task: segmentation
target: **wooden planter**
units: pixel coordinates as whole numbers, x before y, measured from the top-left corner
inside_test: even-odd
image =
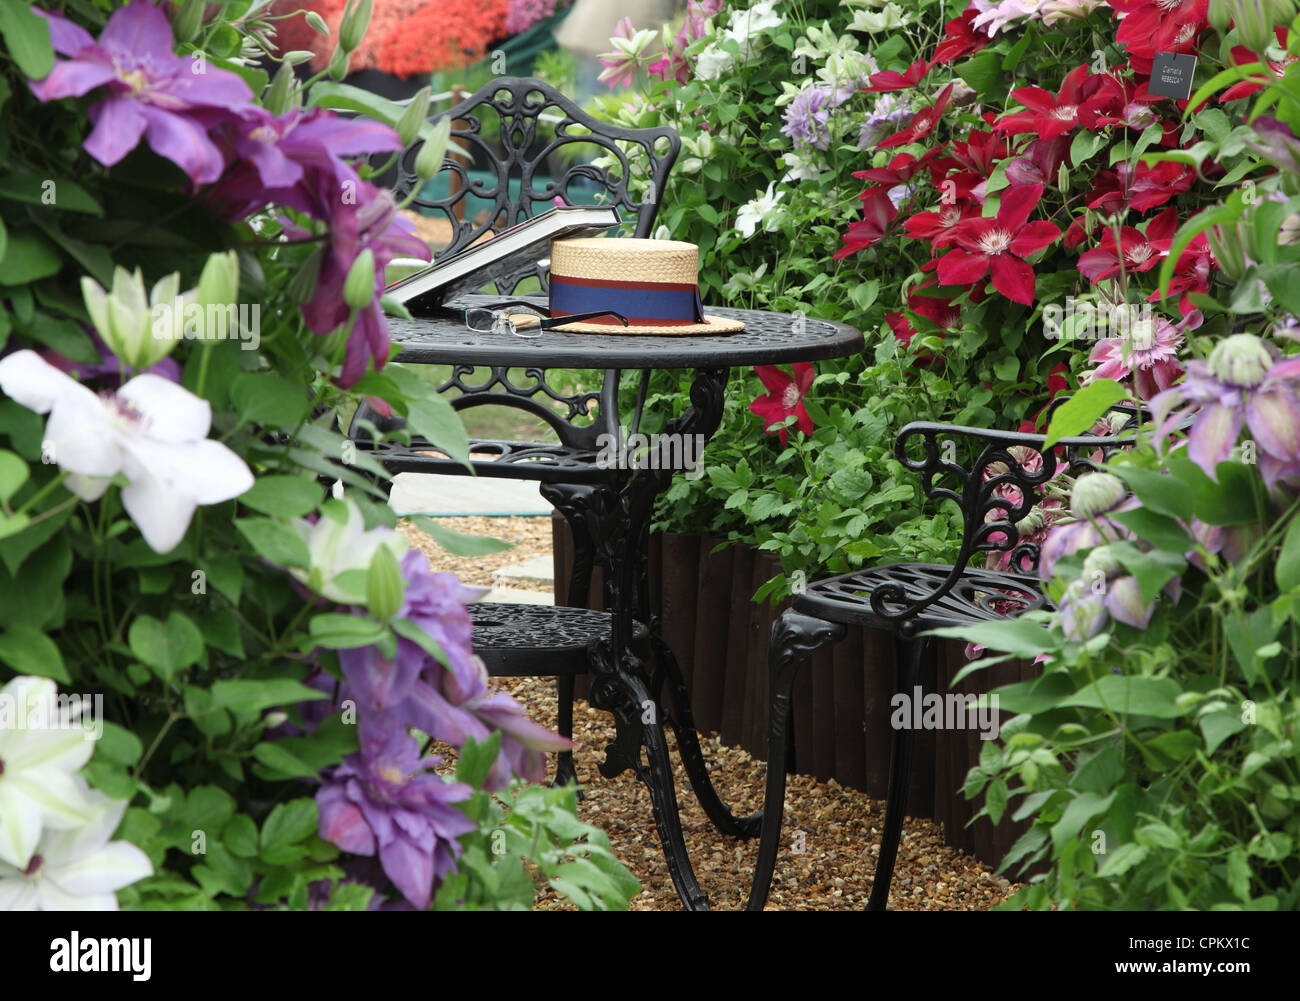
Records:
[[[651,600],[689,684],[697,725],[761,760],[766,758],[767,698],[767,646],[771,625],[782,609],[749,600],[758,587],[781,570],[775,557],[738,544],[713,553],[721,539],[668,533],[651,537]],[[819,653],[798,676],[794,694],[792,754],[786,769],[864,791],[882,801],[887,791],[891,738],[890,719],[895,650],[891,633],[852,627],[843,641]],[[967,801],[961,791],[969,769],[978,763],[982,741],[977,730],[920,730],[909,796],[909,816],[932,818],[943,825],[947,842],[995,867],[1028,825],[1005,819],[995,827],[986,816],[969,825],[980,801]],[[922,691],[976,693],[1038,675],[1031,662],[1006,662],[949,687],[949,682],[967,662],[962,642],[945,641],[934,644],[922,672]],[[564,604],[573,556],[571,532],[559,514],[553,516],[556,603]],[[600,607],[599,570],[592,587],[592,607]]]

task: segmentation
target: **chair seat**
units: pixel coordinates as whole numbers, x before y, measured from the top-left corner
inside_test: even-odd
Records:
[[[828,621],[891,628],[897,626],[897,620],[882,619],[871,608],[870,595],[885,583],[901,586],[910,603],[934,593],[953,570],[951,565],[904,563],[863,569],[810,583],[805,593],[793,595],[792,607],[796,611]],[[949,592],[914,615],[914,621],[925,627],[938,627],[1013,617],[1048,605],[1038,578],[1031,575],[972,568],[968,567],[961,574]],[[898,603],[886,603],[887,610],[902,608]]]
[[[483,659],[490,676],[547,676],[567,674],[585,674],[588,670],[590,648],[597,642],[610,636],[612,626],[610,613],[562,606],[478,602],[468,605],[472,626],[473,651]]]
[[[474,471],[479,476],[560,483],[591,484],[616,483],[625,473],[616,468],[597,465],[597,451],[563,446],[555,443],[471,439],[469,450]],[[366,439],[356,440],[357,447],[372,453],[390,473],[405,472],[462,475],[470,475],[464,464],[450,458],[433,444],[416,440],[409,445],[384,441],[377,445]]]

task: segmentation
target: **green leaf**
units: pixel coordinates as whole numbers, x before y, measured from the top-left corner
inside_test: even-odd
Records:
[[[390,631],[384,624],[352,615],[332,613],[324,613],[315,616],[310,620],[309,629],[311,640],[314,644],[334,649],[349,649],[373,645],[390,636]]]
[[[1085,792],[1072,799],[1056,823],[1051,827],[1051,834],[1056,851],[1060,852],[1067,841],[1077,838],[1084,825],[1094,817],[1108,809],[1117,794],[1112,791],[1105,795],[1093,792]]]
[[[11,2],[0,5],[0,32],[4,37],[8,49],[25,77],[40,81],[52,72],[54,57],[48,22],[43,18],[33,13],[25,3]]]
[[[98,216],[104,214],[101,207],[79,184],[64,178],[54,178],[28,173],[10,172],[0,175],[0,197],[37,205],[52,205],[62,210],[79,212]]]
[[[1194,498],[1180,478],[1126,464],[1116,463],[1110,467],[1111,471],[1127,483],[1143,506],[1159,513],[1186,522],[1192,518],[1194,507]]]
[[[251,753],[255,759],[273,772],[276,778],[293,778],[314,777],[317,771],[289,751],[272,743],[262,742],[254,746]],[[263,837],[265,842],[265,829]]]
[[[1193,548],[1194,543],[1182,526],[1175,519],[1146,508],[1109,514],[1108,518],[1134,531],[1138,537],[1165,551],[1175,553],[1183,553]]]
[[[501,740],[501,731],[495,731],[484,741],[477,741],[470,737],[461,749],[456,770],[456,780],[467,784],[473,789],[481,789],[491,768],[498,758]]]
[[[1001,55],[995,52],[985,51],[971,59],[953,67],[953,71],[977,93],[982,95],[991,93],[1003,80],[1002,59]]]
[[[1164,586],[1186,569],[1187,562],[1180,554],[1159,550],[1143,552],[1127,541],[1117,541],[1109,544],[1106,549],[1138,580],[1141,599],[1144,604],[1149,604]]]
[[[1105,861],[1099,869],[1097,874],[1099,878],[1111,878],[1120,876],[1145,860],[1150,850],[1147,846],[1131,842],[1122,843],[1114,852],[1107,853]]]
[[[238,679],[214,681],[211,686],[208,711],[224,708],[242,712],[256,712],[267,708],[323,699],[328,697],[325,693],[289,678],[273,678],[269,679]]]
[[[1086,387],[1082,388],[1054,412],[1049,426],[1044,448],[1049,448],[1062,438],[1080,435],[1087,430],[1118,401],[1126,398],[1128,394],[1118,382],[1110,379],[1096,379]]]
[[[242,858],[251,858],[257,855],[259,847],[259,839],[256,824],[247,814],[237,814],[228,823],[222,835],[222,841],[233,854]]]
[[[987,788],[985,795],[986,803],[991,821],[995,825],[999,823],[1006,809],[1008,801],[1008,790],[1004,780],[999,777],[991,782]]]
[[[31,229],[9,230],[4,256],[0,261],[0,285],[19,286],[26,285],[57,273],[63,265],[63,259],[56,246],[44,234]]]
[[[236,807],[235,800],[225,790],[213,785],[203,785],[190,790],[179,818],[186,828],[184,836],[188,842],[192,830],[201,830],[215,837],[220,830],[227,824],[233,815]]]
[[[1239,713],[1219,711],[1208,713],[1200,718],[1199,725],[1205,741],[1207,755],[1213,755],[1222,743],[1230,737],[1244,730],[1246,726]]]
[[[97,742],[96,755],[125,767],[131,767],[138,761],[143,752],[142,742],[133,732],[111,721],[102,721],[103,730]]]
[[[423,516],[415,516],[407,519],[432,538],[442,549],[454,556],[482,556],[494,554],[513,548],[513,543],[491,537],[458,532],[443,525],[436,519]]]
[[[293,529],[266,518],[235,518],[235,525],[257,554],[275,564],[288,567],[308,567],[311,560],[310,553],[306,543]]]
[[[292,428],[306,417],[311,403],[303,387],[271,373],[249,373],[236,377],[231,383],[230,396],[241,422],[280,428]]]
[[[263,514],[284,517],[299,517],[313,511],[324,498],[324,493],[320,485],[315,479],[284,475],[266,475],[257,478],[252,488],[238,497],[238,502]]]
[[[1105,708],[1114,713],[1152,716],[1158,718],[1175,718],[1183,714],[1175,701],[1182,690],[1176,681],[1166,678],[1133,677],[1110,674],[1084,687],[1074,694],[1061,700],[1061,704],[1090,708]]]
[[[318,815],[315,800],[305,797],[278,804],[267,817],[262,826],[261,837],[261,854],[263,859],[274,864],[276,855],[304,841],[316,832]],[[274,746],[262,744],[258,747]]]
[[[20,456],[10,451],[0,449],[0,502],[5,502],[16,493],[29,478],[29,470],[26,462]]]
[[[170,681],[178,671],[197,663],[204,653],[204,644],[202,634],[196,625],[181,612],[172,611],[164,623],[148,615],[138,615],[128,631],[128,642],[132,652],[140,661],[150,667],[165,681]]]
[[[1256,468],[1237,462],[1222,462],[1216,469],[1217,482],[1208,476],[1186,456],[1184,450],[1169,457],[1167,464],[1172,474],[1191,488],[1194,499],[1193,513],[1197,518],[1209,525],[1228,526],[1258,523],[1262,515],[1264,488]]]
[[[926,634],[960,639],[1019,656],[1031,658],[1057,648],[1058,642],[1044,625],[1020,619],[1009,619],[1004,621],[978,623],[957,627],[947,627],[931,630]]]
[[[1284,538],[1275,569],[1275,577],[1279,590],[1286,593],[1300,586],[1300,518],[1293,518]]]
[[[58,648],[52,640],[37,628],[15,623],[0,633],[0,660],[20,675],[32,675],[49,678],[67,684],[71,683]]]
[[[408,406],[407,424],[412,433],[430,443],[453,459],[469,466],[469,441],[461,420],[448,401],[439,395],[413,401]]]

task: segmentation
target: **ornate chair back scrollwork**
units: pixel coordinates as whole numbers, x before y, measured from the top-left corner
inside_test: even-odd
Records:
[[[960,511],[963,533],[958,554],[951,565],[905,563],[866,568],[810,583],[773,626],[769,650],[769,763],[786,761],[788,723],[795,672],[815,651],[842,638],[849,624],[888,629],[900,640],[895,666],[895,692],[911,693],[918,682],[926,643],[921,630],[1015,616],[1048,604],[1037,576],[1040,547],[1020,527],[1042,501],[1050,483],[1063,473],[1076,474],[1095,467],[1135,440],[1135,427],[1144,415],[1119,405],[1109,433],[1064,438],[1046,449],[1046,435],[920,422],[906,425],[896,438],[895,455],[905,467],[919,475],[926,498],[954,503]],[[868,910],[885,909],[904,816],[915,738],[913,729],[894,730],[885,823]],[[779,844],[785,784],[784,769],[769,766],[759,856],[748,908],[761,909],[766,901]],[[970,565],[979,555],[1010,554],[1006,569]],[[965,442],[965,457],[959,456],[958,442]],[[1052,409],[1066,401],[1058,397]]]

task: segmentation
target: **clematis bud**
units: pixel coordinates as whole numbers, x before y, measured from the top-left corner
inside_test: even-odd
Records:
[[[1215,259],[1224,273],[1235,281],[1241,277],[1247,266],[1242,233],[1239,224],[1231,227],[1212,226],[1206,232],[1206,238]]]
[[[367,603],[372,613],[383,622],[391,619],[401,608],[404,592],[404,582],[398,562],[391,549],[386,546],[380,546],[375,549],[368,568],[366,586]]]
[[[1097,574],[1108,580],[1117,576],[1123,572],[1122,567],[1118,560],[1111,552],[1108,546],[1103,545],[1096,547],[1089,552],[1083,563],[1083,577],[1088,580],[1093,580]]]
[[[82,277],[83,298],[92,324],[111,351],[126,364],[137,370],[151,367],[171,352],[182,335],[185,309],[193,301],[195,293],[179,294],[179,272],[161,279],[147,294],[140,269],[132,273],[118,265],[115,271],[111,293],[106,291],[91,277]]]
[[[354,310],[363,309],[370,305],[374,295],[375,277],[375,262],[373,252],[368,247],[358,255],[350,269],[344,283],[343,296],[345,303]]]
[[[1291,213],[1283,219],[1277,235],[1278,244],[1285,246],[1300,243],[1300,213]]]
[[[1210,0],[1207,12],[1207,19],[1211,27],[1221,34],[1226,34],[1232,19],[1232,11],[1228,0]]]
[[[324,37],[329,37],[330,33],[330,29],[324,19],[318,12],[309,10],[306,14],[306,22],[311,28]]]
[[[396,129],[404,147],[409,146],[418,136],[420,128],[427,115],[431,94],[431,87],[425,86],[410,101],[396,125]]]
[[[347,74],[349,60],[347,50],[340,44],[334,51],[327,69],[328,75],[336,81],[342,80]]]
[[[1273,27],[1273,9],[1267,0],[1232,0],[1231,5],[1232,20],[1243,45],[1261,55],[1274,40]]]
[[[222,253],[215,253],[210,255],[201,274],[197,292],[197,302],[204,307],[217,307],[224,308],[237,303],[239,284],[239,267],[237,253],[232,250]]]
[[[1082,475],[1077,479],[1071,493],[1071,512],[1079,518],[1095,518],[1113,509],[1127,494],[1127,488],[1122,480],[1110,473],[1098,472],[1090,472]]]
[[[281,63],[264,95],[263,103],[267,110],[277,116],[288,110],[295,80],[295,76],[291,62],[287,59]]]
[[[1253,334],[1233,334],[1225,338],[1213,349],[1208,362],[1212,374],[1222,382],[1243,388],[1249,388],[1259,385],[1263,380],[1273,361],[1264,341]]]
[[[418,177],[422,180],[427,180],[433,177],[441,170],[450,134],[451,121],[443,117],[435,125],[431,133],[423,143],[416,157],[415,168]]]
[[[357,49],[364,37],[370,21],[373,0],[352,0],[345,9],[340,25],[339,34],[340,46],[349,53]]]
[[[1104,607],[1111,617],[1130,626],[1140,629],[1146,628],[1154,611],[1155,601],[1146,604],[1142,602],[1139,584],[1135,576],[1125,575],[1110,582],[1104,600]]]
[[[1070,176],[1068,166],[1063,160],[1058,169],[1057,184],[1059,190],[1064,194],[1068,193],[1070,185]]]
[[[191,42],[197,35],[208,0],[185,0],[179,6],[173,18],[172,27],[176,42],[185,43]]]
[[[1074,642],[1083,642],[1098,634],[1105,625],[1107,618],[1104,596],[1094,592],[1086,580],[1079,579],[1070,584],[1062,598],[1058,610],[1059,620],[1066,638]]]

